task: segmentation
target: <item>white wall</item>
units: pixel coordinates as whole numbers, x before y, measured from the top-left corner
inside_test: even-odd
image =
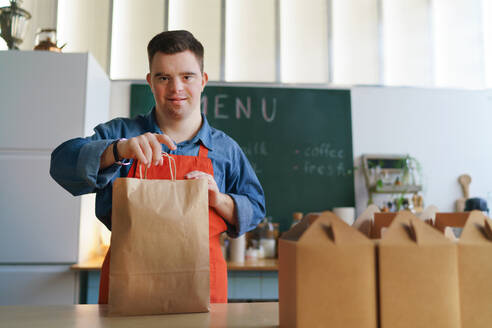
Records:
[[[67,52],[89,52],[94,56],[106,73],[110,67],[108,61],[109,57],[109,37],[110,27],[109,23],[110,15],[110,0],[86,0],[82,1],[66,0],[57,0],[57,25],[59,45],[67,44],[62,51]]]
[[[422,164],[424,176],[424,198],[425,206],[432,204],[436,205],[440,211],[454,211],[454,201],[463,196],[457,180],[458,176],[464,173],[470,174],[472,178],[470,196],[486,198],[488,193],[492,191],[492,172],[490,168],[492,161],[492,136],[490,132],[492,125],[492,90],[478,91],[435,89],[376,87],[353,87],[352,92],[352,110],[353,148],[355,164],[360,166],[360,155],[365,154],[403,154],[407,153],[419,160]],[[361,170],[358,171],[355,181],[358,214],[366,206],[368,198]],[[382,201],[384,196],[377,195],[376,204]]]
[[[34,46],[35,36],[36,32],[38,28],[56,28],[56,0],[24,0],[20,7],[26,10],[31,13],[32,17],[28,24],[26,32],[23,41],[19,47],[22,50],[32,50]]]

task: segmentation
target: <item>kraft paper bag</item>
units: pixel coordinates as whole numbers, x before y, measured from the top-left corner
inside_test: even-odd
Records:
[[[114,184],[113,193],[112,228],[109,289],[109,315],[140,315],[199,312],[208,312],[210,307],[209,284],[209,217],[207,181],[203,179],[189,180],[150,180],[134,178],[117,178]]]
[[[469,217],[464,228],[458,244],[458,255],[459,275],[462,328],[483,328],[492,326],[492,232],[492,220],[484,216],[482,212],[476,210],[469,213]]]
[[[446,238],[442,233],[409,212],[399,212],[379,243],[378,249],[380,316],[380,328],[460,328],[460,315],[458,277],[457,245]]]
[[[320,327],[343,328],[347,327],[362,328],[377,328],[376,248],[375,244],[361,233],[330,212],[317,214],[309,214],[299,223],[283,234],[279,241],[279,319],[280,327],[316,328]]]

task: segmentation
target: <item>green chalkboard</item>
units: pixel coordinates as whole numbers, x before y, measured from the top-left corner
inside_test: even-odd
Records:
[[[354,206],[354,190],[350,90],[344,90],[272,87],[207,86],[202,96],[202,109],[211,125],[225,132],[237,141],[249,159],[265,191],[267,215],[272,217],[275,222],[279,222],[281,231],[287,230],[292,222],[292,213],[298,211],[305,213],[326,210],[341,206]],[[131,86],[131,116],[148,112],[154,104],[152,93],[147,85],[135,84]]]

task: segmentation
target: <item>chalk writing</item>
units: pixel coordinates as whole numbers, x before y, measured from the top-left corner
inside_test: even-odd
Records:
[[[331,176],[345,176],[350,173],[346,170],[343,161],[336,164],[323,164],[315,163],[305,160],[303,167],[303,172],[308,175]],[[297,169],[294,167],[295,171]]]
[[[217,119],[227,119],[229,118],[227,115],[219,113],[220,109],[224,107],[224,104],[220,102],[220,100],[228,97],[229,96],[222,94],[220,94],[215,96],[215,101],[214,112],[215,116],[213,116]]]
[[[254,156],[268,156],[268,153],[267,146],[266,142],[249,142],[249,143],[241,145],[241,147],[243,151],[248,157],[253,155]]]
[[[218,94],[213,97],[213,119],[218,119],[218,120],[234,118],[238,120],[241,119],[250,119],[253,117],[254,109],[252,102],[252,98],[248,96],[244,98],[240,97],[234,97],[234,102],[230,103],[228,99],[230,95],[224,94]],[[273,97],[267,101],[267,97],[262,97],[259,102],[259,108],[257,108],[258,113],[265,122],[270,123],[275,120],[277,112],[277,99]],[[202,95],[201,102],[202,112],[207,115],[209,108],[209,100],[207,95]],[[233,117],[230,115],[233,109],[234,111]]]
[[[338,149],[334,148],[328,143],[321,143],[320,145],[312,146],[306,148],[303,154],[307,157],[320,157],[338,159],[343,159],[344,155],[344,153],[343,149]]]
[[[243,112],[247,119],[248,117],[248,120],[251,116],[251,97],[247,97],[246,100],[246,106],[242,103],[240,98],[236,98],[236,119],[240,119],[241,114],[241,110]]]
[[[254,162],[255,161],[250,161],[250,163],[253,169],[256,174],[260,174],[264,171],[259,167],[258,163]]]
[[[271,122],[274,120],[276,113],[276,98],[273,98],[273,108],[272,112],[270,116],[268,116],[267,112],[266,99],[264,98],[263,97],[261,101],[262,103],[262,113],[263,117],[266,122]]]

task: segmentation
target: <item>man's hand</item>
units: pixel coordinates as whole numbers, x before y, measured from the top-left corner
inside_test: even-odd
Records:
[[[216,208],[215,207],[221,204],[219,203],[222,201],[221,194],[216,183],[215,179],[210,175],[200,171],[191,171],[184,176],[185,179],[198,179],[200,178],[207,179],[208,182],[209,206]]]
[[[235,216],[235,204],[231,196],[224,194],[220,192],[215,180],[214,177],[206,173],[199,171],[191,171],[184,176],[185,179],[207,179],[208,183],[208,190],[209,206],[214,208],[218,214],[230,223],[236,226],[237,222],[237,218]]]
[[[164,144],[172,150],[176,150],[176,146],[170,137],[165,134],[148,133],[150,132],[125,140],[120,140],[116,145],[120,158],[129,159],[136,159],[149,167],[153,164],[157,166],[163,164],[162,154],[162,148],[161,144]],[[109,146],[104,152],[101,157],[100,168],[103,169],[110,166],[115,162],[113,152],[113,146]]]

